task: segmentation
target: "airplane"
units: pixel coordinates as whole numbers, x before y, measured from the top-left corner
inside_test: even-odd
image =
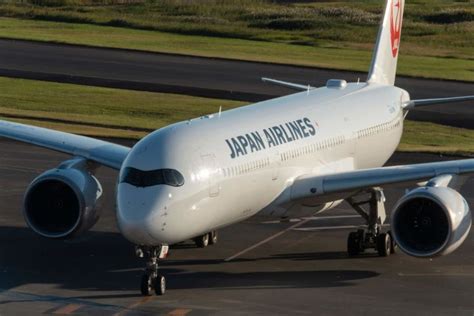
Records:
[[[201,247],[217,242],[217,230],[244,220],[258,213],[280,217],[307,216],[330,209],[345,201],[366,221],[365,227],[350,233],[347,240],[347,251],[350,256],[358,255],[368,249],[375,249],[380,256],[389,256],[397,247],[410,256],[425,258],[449,254],[461,245],[469,233],[472,221],[469,205],[458,191],[468,177],[474,174],[474,159],[382,167],[395,151],[402,137],[404,120],[409,110],[433,104],[474,100],[474,96],[412,100],[406,91],[395,86],[395,81],[405,0],[387,0],[367,80],[363,82],[348,83],[344,80],[328,80],[326,86],[318,88],[266,78],[264,81],[297,89],[298,93],[173,124],[155,131],[143,138],[131,148],[96,139],[13,122],[0,121],[0,136],[70,154],[72,158],[38,176],[28,187],[24,196],[23,213],[27,225],[40,236],[55,239],[73,238],[83,234],[95,224],[99,218],[98,203],[102,194],[101,184],[94,174],[98,167],[103,166],[119,170],[116,191],[116,216],[120,233],[134,244],[137,256],[146,258],[146,267],[140,286],[142,295],[163,295],[166,290],[166,279],[159,271],[158,262],[166,257],[170,245],[192,239]],[[384,229],[387,218],[383,188],[401,186],[407,189],[391,212],[391,230]]]

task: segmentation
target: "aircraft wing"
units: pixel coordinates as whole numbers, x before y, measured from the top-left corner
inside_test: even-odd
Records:
[[[92,138],[53,130],[34,126],[0,120],[0,137],[8,138],[50,149],[52,150],[86,158],[108,167],[119,170],[122,164],[129,152],[130,148]]]
[[[322,175],[304,175],[297,178],[292,183],[280,196],[277,200],[278,204],[303,200],[324,200],[324,196],[336,197],[341,198],[349,196],[353,193],[363,191],[373,187],[381,187],[407,185],[411,185],[429,180],[442,175],[469,175],[474,174],[474,159],[467,159],[451,161],[415,164],[350,171],[346,172]]]

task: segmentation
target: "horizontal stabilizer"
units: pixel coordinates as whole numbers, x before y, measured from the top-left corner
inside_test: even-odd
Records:
[[[469,101],[474,100],[474,95],[469,96],[454,97],[446,98],[440,98],[426,99],[412,100],[407,102],[403,104],[403,108],[409,110],[417,107],[438,104],[457,102]]]
[[[286,87],[289,88],[302,91],[314,89],[314,87],[312,87],[309,85],[304,85],[288,82],[263,77],[262,80],[264,82]]]

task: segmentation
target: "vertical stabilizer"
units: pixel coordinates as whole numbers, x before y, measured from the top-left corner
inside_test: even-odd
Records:
[[[387,0],[386,5],[375,48],[369,73],[368,80],[369,83],[377,83],[393,85],[395,81],[396,72],[400,43],[403,15],[405,4],[405,0]]]

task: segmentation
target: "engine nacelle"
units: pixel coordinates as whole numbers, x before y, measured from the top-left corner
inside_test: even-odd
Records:
[[[392,214],[391,224],[393,237],[401,250],[410,255],[417,257],[431,257],[449,254],[458,248],[466,238],[470,230],[472,221],[469,207],[465,199],[456,191],[448,187],[430,187],[428,186],[415,189],[404,196],[396,205]]]
[[[24,197],[23,208],[23,213],[26,221],[30,228],[40,235],[49,238],[72,238],[81,234],[90,229],[98,220],[100,215],[98,203],[102,194],[102,187],[98,181],[86,168],[87,162],[82,159],[77,159],[66,162],[57,168],[45,172],[36,178],[29,186]]]

